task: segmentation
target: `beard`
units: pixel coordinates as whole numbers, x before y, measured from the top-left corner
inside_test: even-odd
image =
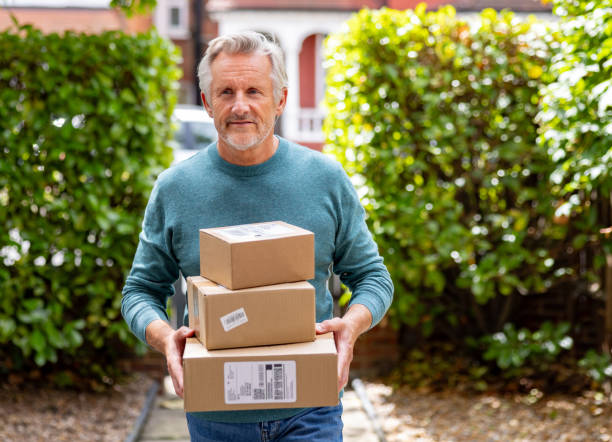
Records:
[[[224,131],[219,131],[219,137],[230,147],[239,151],[246,151],[258,145],[270,135],[274,128],[274,122],[271,124],[256,124],[256,133],[240,133]],[[226,128],[229,123],[248,120],[249,121],[256,121],[245,116],[241,116],[239,117],[235,116],[230,118],[226,121]]]

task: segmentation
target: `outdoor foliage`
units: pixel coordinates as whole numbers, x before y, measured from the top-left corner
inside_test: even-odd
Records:
[[[555,190],[567,196],[579,195],[578,190],[586,190],[586,195],[594,189],[609,194],[612,189],[612,1],[557,0],[553,11],[561,18],[560,30],[562,42],[551,61],[551,73],[556,79],[543,90],[542,111],[537,117],[543,128],[540,139],[557,167],[551,178],[557,186]],[[576,206],[585,202],[577,198],[568,198],[568,205]]]
[[[111,0],[110,4],[112,7],[119,8],[129,16],[133,15],[135,13],[144,13],[149,11],[155,7],[157,3],[157,0]]]
[[[96,382],[114,375],[114,364],[121,351],[137,344],[120,315],[121,288],[131,265],[145,206],[155,178],[171,161],[169,122],[176,98],[179,53],[169,42],[152,33],[129,37],[115,31],[91,36],[71,33],[46,35],[26,25],[0,34],[0,204],[0,293],[0,372],[19,370],[26,371],[37,367],[68,368],[55,379],[60,383],[71,383],[75,376],[82,375]]]
[[[481,342],[485,348],[483,356],[485,360],[495,360],[498,367],[504,371],[506,375],[511,376],[527,364],[545,371],[541,364],[553,362],[561,351],[571,349],[574,341],[568,334],[571,325],[567,322],[555,325],[547,321],[534,333],[524,327],[517,331],[510,322],[504,326],[503,330],[492,335],[481,338]]]
[[[587,375],[597,384],[601,384],[608,380],[612,380],[612,357],[607,353],[599,353],[592,349],[589,349],[584,356],[578,363],[579,367],[586,372]]]
[[[518,22],[511,12],[482,11],[480,26],[472,29],[456,17],[452,6],[428,13],[421,4],[414,11],[364,10],[350,19],[343,30],[327,39],[327,118],[325,124],[326,140],[357,184],[368,214],[368,223],[397,287],[391,313],[394,322],[420,328],[426,335],[440,330],[453,339],[499,331],[511,316],[514,297],[543,292],[567,271],[556,264],[557,249],[565,234],[565,226],[552,223],[555,204],[548,178],[553,167],[545,151],[537,145],[534,118],[538,110],[538,92],[545,82],[550,40],[536,39],[532,23]]]
[[[575,238],[574,248],[578,249],[595,245],[600,241],[599,230],[612,224],[612,200],[610,195],[612,186],[612,2],[605,0],[588,1],[582,0],[556,0],[553,12],[561,18],[560,28],[561,42],[557,48],[551,62],[551,74],[555,80],[542,91],[542,109],[537,119],[541,125],[539,141],[556,166],[551,178],[553,185],[552,191],[566,202],[557,209],[557,215],[565,217],[573,216],[571,224],[581,232]],[[593,262],[596,271],[604,264],[604,254],[596,249]],[[612,253],[612,238],[602,245],[607,253]]]

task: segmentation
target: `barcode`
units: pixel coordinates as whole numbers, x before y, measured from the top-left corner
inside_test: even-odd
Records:
[[[269,399],[273,397],[272,394],[272,381],[271,377],[272,373],[272,364],[267,364],[266,367],[266,398]]]
[[[220,320],[224,329],[226,332],[243,324],[249,321],[248,320],[245,310],[241,307],[239,309],[229,313],[221,317]]]
[[[243,311],[238,311],[233,313],[228,317],[227,316],[225,320],[227,324],[232,324],[236,322],[237,322],[245,317],[245,315]]]
[[[284,367],[277,363],[274,367],[274,400],[281,400],[285,398],[284,384],[283,379],[284,381]]]
[[[258,368],[259,387],[262,388],[263,388],[264,384],[264,366],[262,365],[261,364]]]

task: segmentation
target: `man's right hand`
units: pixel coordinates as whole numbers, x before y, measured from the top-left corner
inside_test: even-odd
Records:
[[[193,336],[195,332],[194,330],[184,326],[175,331],[169,324],[162,320],[155,320],[147,326],[146,333],[147,343],[165,355],[167,363],[168,371],[172,379],[175,391],[178,396],[183,397],[183,368],[182,359],[187,337]]]

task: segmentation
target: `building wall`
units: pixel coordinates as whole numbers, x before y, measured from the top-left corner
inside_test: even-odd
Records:
[[[30,24],[46,33],[62,33],[67,30],[92,34],[99,33],[110,30],[120,30],[130,33],[144,32],[151,27],[152,21],[150,16],[136,16],[127,19],[124,14],[114,9],[90,9],[80,8],[76,9],[60,8],[0,8],[0,29],[5,29],[14,26],[11,15],[15,17],[20,24]]]

